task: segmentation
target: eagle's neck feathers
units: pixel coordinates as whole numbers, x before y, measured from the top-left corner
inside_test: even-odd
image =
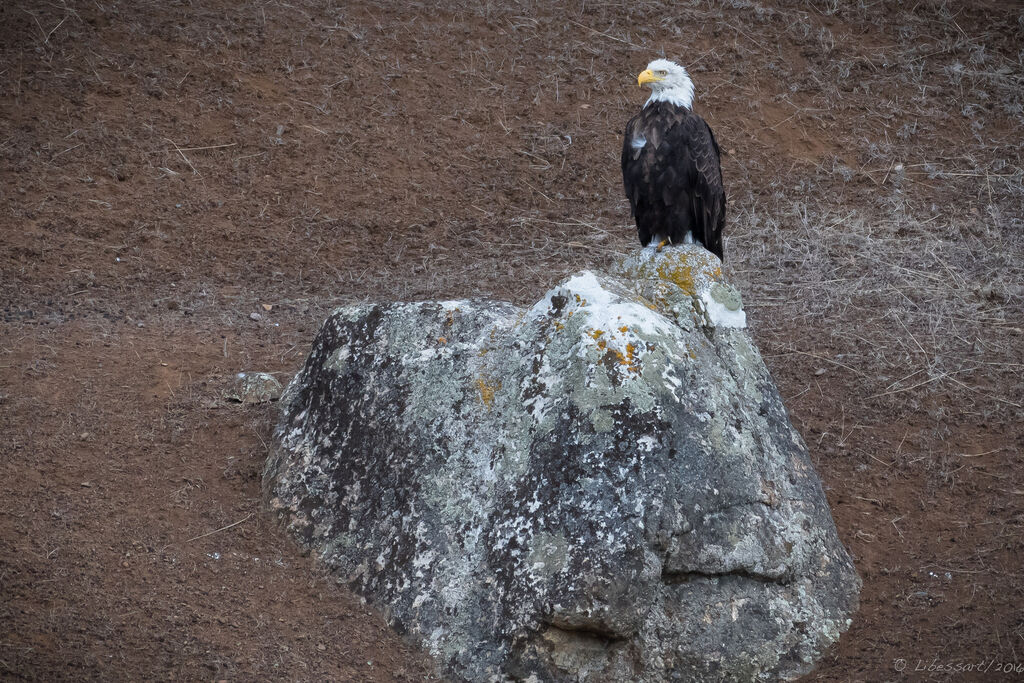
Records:
[[[683,82],[677,85],[670,87],[658,89],[654,91],[645,103],[644,108],[654,103],[665,102],[688,109],[692,109],[694,91],[694,87],[692,82],[688,77]]]

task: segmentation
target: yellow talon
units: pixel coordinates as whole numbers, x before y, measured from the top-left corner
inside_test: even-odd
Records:
[[[664,239],[658,244],[656,248],[656,252],[660,252],[669,242],[669,240],[668,239]]]

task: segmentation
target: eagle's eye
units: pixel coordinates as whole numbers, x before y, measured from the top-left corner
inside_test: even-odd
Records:
[[[663,76],[661,77],[667,76],[668,73],[667,70],[659,70],[655,73],[659,76]]]

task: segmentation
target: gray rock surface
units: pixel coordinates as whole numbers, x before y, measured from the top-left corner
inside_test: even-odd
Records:
[[[719,260],[697,246],[638,251],[618,266],[613,276],[583,271],[554,288],[529,310],[490,300],[359,305],[339,309],[324,323],[309,358],[282,398],[283,416],[263,479],[268,505],[297,538],[340,578],[384,610],[393,627],[421,641],[455,678],[477,681],[772,680],[800,675],[847,628],[861,584],[839,539],[817,476],[745,325],[739,293],[722,280]]]

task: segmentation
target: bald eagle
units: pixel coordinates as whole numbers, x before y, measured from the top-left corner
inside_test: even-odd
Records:
[[[640,111],[626,126],[621,160],[625,191],[630,203],[642,245],[657,244],[659,251],[664,245],[698,242],[721,259],[723,255],[722,240],[726,201],[721,172],[719,147],[708,124],[692,110],[693,84],[684,68],[670,60],[658,59],[650,63],[638,77],[638,86],[647,85],[653,92]]]

